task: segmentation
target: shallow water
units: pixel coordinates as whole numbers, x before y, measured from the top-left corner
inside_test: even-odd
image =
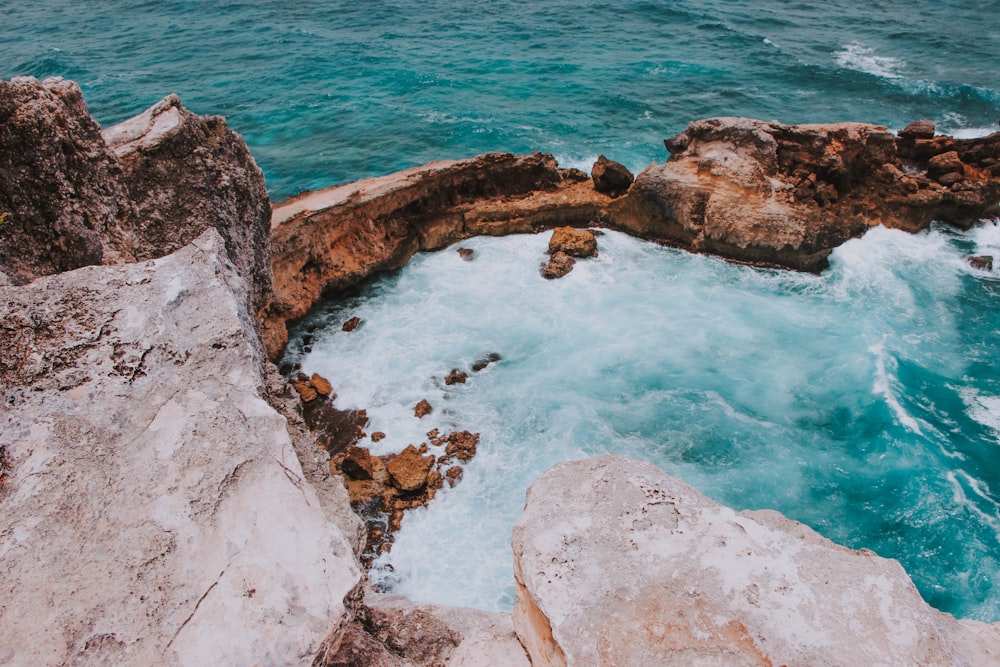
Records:
[[[600,258],[581,261],[567,278],[547,282],[537,273],[549,235],[471,239],[462,245],[476,249],[476,260],[465,263],[454,250],[419,255],[397,274],[369,285],[361,295],[324,308],[302,326],[320,326],[310,354],[294,342],[288,356],[335,381],[341,407],[367,407],[373,430],[388,434],[372,451],[385,454],[422,441],[431,428],[481,431],[481,446],[460,484],[407,517],[389,556],[378,560],[373,579],[413,598],[490,609],[510,609],[514,596],[509,538],[528,484],[556,461],[613,452],[648,460],[734,508],[774,508],[843,544],[900,559],[930,603],[962,617],[1000,620],[1000,589],[992,585],[1000,566],[1000,380],[993,367],[1000,343],[1000,315],[995,306],[1000,280],[970,267],[963,258],[970,252],[1000,252],[1000,229],[992,224],[964,235],[942,229],[917,235],[878,228],[834,251],[831,269],[820,276],[752,268],[656,246],[612,231],[599,238]],[[453,368],[465,369],[487,352],[499,352],[503,361],[471,375],[467,385],[444,386],[443,377]],[[437,410],[420,421],[411,407],[426,397]],[[352,334],[341,333],[338,324],[357,314],[364,324]]]

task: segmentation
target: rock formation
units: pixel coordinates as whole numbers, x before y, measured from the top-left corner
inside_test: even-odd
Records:
[[[513,624],[535,667],[546,665],[983,665],[1000,663],[1000,625],[960,620],[927,606],[898,562],[836,545],[805,526],[772,511],[736,512],[710,500],[691,487],[648,464],[615,455],[556,464],[529,488],[525,512],[514,527],[512,542],[518,590]]]
[[[0,382],[4,407],[0,446],[7,452],[11,470],[0,495],[0,570],[0,662],[7,664],[302,664],[345,610],[342,600],[361,577],[350,546],[323,513],[315,491],[304,479],[284,421],[262,398],[264,361],[246,296],[247,287],[228,260],[223,240],[213,227],[177,253],[152,262],[111,267],[93,266],[38,279],[23,287],[0,287]]]
[[[624,165],[607,159],[604,155],[601,155],[593,166],[591,173],[595,190],[615,197],[622,195],[630,188],[634,180],[634,176]]]
[[[597,245],[594,232],[584,229],[578,229],[571,227],[557,227],[553,232],[548,245],[549,261],[541,266],[542,276],[547,279],[553,279],[563,277],[571,271],[575,264],[575,258],[593,257],[597,255]]]
[[[672,158],[664,165],[652,165],[639,175],[630,191],[606,212],[613,226],[637,235],[695,251],[709,253],[744,262],[811,271],[822,270],[832,249],[876,224],[912,231],[924,229],[936,218],[964,228],[1000,211],[1000,169],[995,168],[1000,152],[1000,133],[983,139],[957,140],[947,137],[933,137],[933,123],[912,124],[897,138],[883,127],[856,123],[792,126],[740,118],[718,118],[691,122],[683,134],[665,141]]]

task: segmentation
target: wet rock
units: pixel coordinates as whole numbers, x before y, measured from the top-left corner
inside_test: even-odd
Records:
[[[381,441],[386,437],[385,433],[380,431],[376,431],[371,434],[371,440],[376,443]]]
[[[622,195],[627,191],[634,181],[634,176],[624,165],[607,159],[604,155],[601,155],[593,166],[591,173],[595,190],[615,197]]]
[[[474,258],[475,252],[472,248],[458,247],[457,251],[461,258],[466,261],[472,261]]]
[[[434,456],[424,456],[412,445],[408,445],[402,452],[388,459],[386,467],[392,485],[399,490],[405,492],[416,492],[426,486],[428,474],[435,461]]]
[[[707,498],[693,488],[646,463],[615,455],[557,464],[529,487],[524,513],[514,526],[512,540],[517,597],[513,624],[534,665],[662,665],[679,664],[750,665],[997,664],[1000,659],[1000,625],[958,620],[928,606],[898,563],[865,550],[855,551],[836,545],[805,526],[772,511],[736,512]]]
[[[985,255],[981,256],[972,256],[968,257],[968,261],[971,266],[976,269],[986,271],[993,271],[993,256]]]
[[[310,383],[312,387],[319,396],[326,398],[332,395],[333,391],[331,383],[323,377],[316,373],[313,373],[310,379]]]
[[[304,421],[316,438],[316,444],[332,455],[346,450],[364,437],[364,428],[368,421],[366,410],[339,410],[330,401],[320,399],[303,404],[302,412]]]
[[[568,274],[573,268],[575,264],[575,260],[566,253],[561,250],[551,255],[548,262],[542,265],[540,270],[543,277],[550,280],[560,278]]]
[[[475,454],[480,437],[478,433],[473,433],[466,430],[449,433],[447,442],[445,459],[448,460],[455,458],[463,462],[467,462],[471,460]]]
[[[502,360],[501,355],[495,352],[490,352],[482,358],[474,362],[471,369],[475,372],[479,372],[483,370],[493,363],[496,363]]]
[[[957,151],[950,151],[932,157],[928,162],[927,173],[928,177],[939,180],[941,176],[952,173],[956,173],[961,174],[964,169],[964,165]]]
[[[936,128],[934,122],[929,120],[917,120],[909,124],[903,129],[899,131],[898,136],[902,138],[915,139],[931,139],[935,136]]]
[[[445,378],[445,384],[450,386],[456,384],[465,384],[468,378],[468,374],[458,369],[453,369]]]
[[[349,477],[355,480],[372,480],[374,476],[374,469],[373,458],[365,447],[350,446],[347,450],[345,456],[340,464],[340,470]]]
[[[422,418],[427,415],[431,413],[433,409],[430,403],[426,399],[422,399],[414,408],[414,413],[417,418]]]
[[[342,327],[342,332],[352,332],[361,324],[361,319],[356,316],[351,318],[344,323]]]
[[[456,483],[462,479],[463,473],[463,469],[459,466],[452,466],[445,471],[445,477],[450,487],[453,487]]]
[[[572,257],[579,258],[593,257],[597,255],[597,245],[595,236],[592,231],[585,229],[579,229],[571,227],[561,227],[554,229],[548,245],[548,252],[553,255],[558,252],[563,252]]]
[[[303,403],[308,403],[315,400],[319,394],[309,381],[297,380],[292,383],[294,388],[299,395]]]

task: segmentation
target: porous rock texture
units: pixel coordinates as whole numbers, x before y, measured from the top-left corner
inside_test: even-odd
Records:
[[[31,77],[18,77],[0,83],[0,266],[0,274],[5,274],[11,283],[23,284],[41,276],[104,262],[129,261],[134,260],[133,211],[122,178],[121,166],[108,152],[97,124],[90,116],[77,83],[51,78],[42,83]]]
[[[772,511],[732,511],[651,465],[615,455],[556,464],[529,488],[525,512],[514,527],[512,540],[517,590],[513,624],[535,667],[550,665],[1000,665],[1000,625],[958,620],[927,605],[899,564],[866,550],[854,551],[832,543],[805,526]]]
[[[111,267],[89,267],[38,279],[29,285],[0,287],[0,374],[3,408],[0,444],[11,468],[0,494],[0,663],[7,665],[72,664],[246,664],[277,665],[306,664],[332,625],[339,626],[345,613],[343,600],[361,577],[351,547],[324,514],[314,490],[304,479],[283,419],[263,400],[263,357],[247,302],[247,287],[229,261],[221,237],[213,227],[176,253],[154,261]]]
[[[936,218],[966,229],[979,219],[1000,213],[1000,173],[995,165],[1000,153],[1000,133],[977,139],[960,140],[942,136],[927,138],[927,128],[896,136],[883,127],[859,123],[819,125],[791,125],[740,118],[716,118],[692,122],[682,134],[665,141],[671,156],[667,163],[646,168],[626,195],[607,208],[607,216],[613,226],[643,237],[744,262],[810,271],[822,270],[832,249],[878,223],[912,232],[924,229]]]
[[[114,264],[163,257],[187,244],[214,226],[225,240],[227,255],[250,287],[246,292],[252,312],[257,313],[270,297],[271,275],[268,238],[270,209],[263,176],[241,137],[227,127],[221,116],[198,116],[185,109],[173,94],[138,116],[103,131],[90,116],[78,85],[55,77],[41,82],[27,76],[0,82],[0,273],[3,282],[24,284],[39,277],[94,264]]]

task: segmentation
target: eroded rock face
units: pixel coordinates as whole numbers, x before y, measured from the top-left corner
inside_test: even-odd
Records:
[[[514,527],[512,539],[517,587],[514,626],[534,665],[748,665],[997,664],[1000,659],[1000,625],[960,620],[927,606],[897,561],[884,559],[867,550],[853,551],[830,542],[807,527],[772,511],[734,512],[648,464],[614,455],[555,465],[529,488],[525,512]]]
[[[272,287],[269,250],[270,204],[263,177],[242,138],[228,127],[221,116],[199,116],[185,109],[176,95],[170,95],[141,114],[103,131],[105,141],[122,165],[124,184],[135,207],[137,220],[135,258],[141,260],[156,258],[181,248],[210,227],[215,227],[224,239],[229,257],[248,284],[251,310],[258,313],[269,299]]]
[[[998,213],[1000,179],[991,166],[1000,154],[1000,133],[982,139],[956,140],[946,137],[926,138],[934,126],[910,126],[897,138],[883,127],[856,123],[792,126],[740,118],[717,118],[692,122],[683,134],[665,142],[672,155],[667,164],[650,166],[638,178],[627,195],[608,208],[612,224],[628,232],[698,252],[705,252],[744,262],[813,271],[823,269],[832,248],[878,224],[914,232],[927,227],[934,218],[966,228],[980,219]]]
[[[122,178],[121,167],[107,149],[96,122],[90,116],[77,84],[54,77],[41,83],[31,77],[18,77],[0,83],[0,217],[0,273],[8,275],[11,281],[22,285],[36,278],[89,265],[134,260],[133,211]]]
[[[246,304],[246,287],[227,258],[222,238],[211,228],[183,250],[154,262],[112,267],[90,267],[43,278],[23,287],[0,287],[0,383],[4,408],[0,442],[11,468],[0,495],[0,663],[9,664],[303,664],[345,612],[342,600],[361,577],[349,544],[322,512],[315,490],[304,480],[283,419],[263,399],[263,357]]]

